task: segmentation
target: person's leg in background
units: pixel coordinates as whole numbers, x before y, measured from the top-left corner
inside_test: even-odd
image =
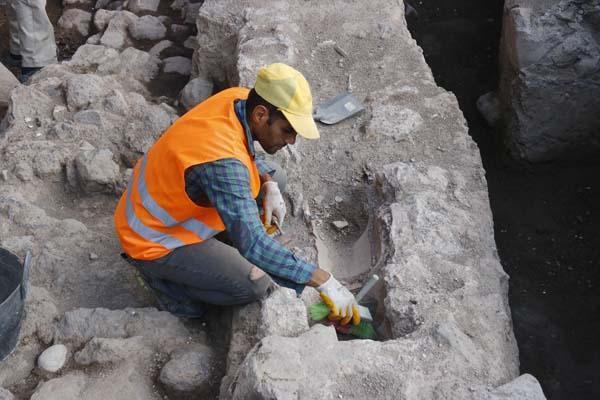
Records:
[[[9,0],[6,5],[7,15],[9,23],[9,53],[8,57],[4,60],[5,64],[11,66],[20,68],[22,59],[21,55],[19,35],[19,29],[16,11],[15,8],[16,0]]]
[[[18,49],[22,58],[21,76],[20,80],[23,82],[40,69],[46,66],[57,62],[57,52],[54,34],[54,30],[45,10],[46,4],[46,0],[9,0],[10,6],[14,15],[18,30]],[[11,51],[16,50],[16,42],[11,41]],[[13,28],[11,23],[11,38]]]

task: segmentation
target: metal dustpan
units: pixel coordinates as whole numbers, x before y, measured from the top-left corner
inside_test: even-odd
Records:
[[[324,102],[316,108],[313,114],[314,119],[325,124],[335,124],[364,110],[364,106],[349,92],[344,92]]]

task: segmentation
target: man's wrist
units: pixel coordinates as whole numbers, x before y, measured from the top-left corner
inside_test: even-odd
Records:
[[[313,273],[307,285],[312,287],[316,287],[320,286],[326,282],[332,275],[328,272],[322,269],[318,268],[313,272]]]
[[[260,175],[260,177],[261,185],[265,183],[273,180],[270,174],[266,173],[267,174]]]

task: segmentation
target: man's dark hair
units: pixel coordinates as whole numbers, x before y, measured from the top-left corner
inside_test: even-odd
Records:
[[[280,111],[274,106],[265,100],[252,88],[249,93],[248,97],[246,101],[246,114],[249,116],[252,112],[256,106],[261,105],[267,108],[269,113],[268,123],[269,127],[275,120],[285,118],[282,112]]]

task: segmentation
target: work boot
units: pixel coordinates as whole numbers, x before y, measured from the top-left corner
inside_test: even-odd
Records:
[[[42,69],[41,67],[21,67],[21,74],[19,78],[19,81],[24,84],[25,83],[29,80],[29,78]]]
[[[2,58],[2,62],[5,66],[12,67],[16,67],[20,68],[22,64],[22,56],[13,54],[9,52],[8,55],[7,55]]]

